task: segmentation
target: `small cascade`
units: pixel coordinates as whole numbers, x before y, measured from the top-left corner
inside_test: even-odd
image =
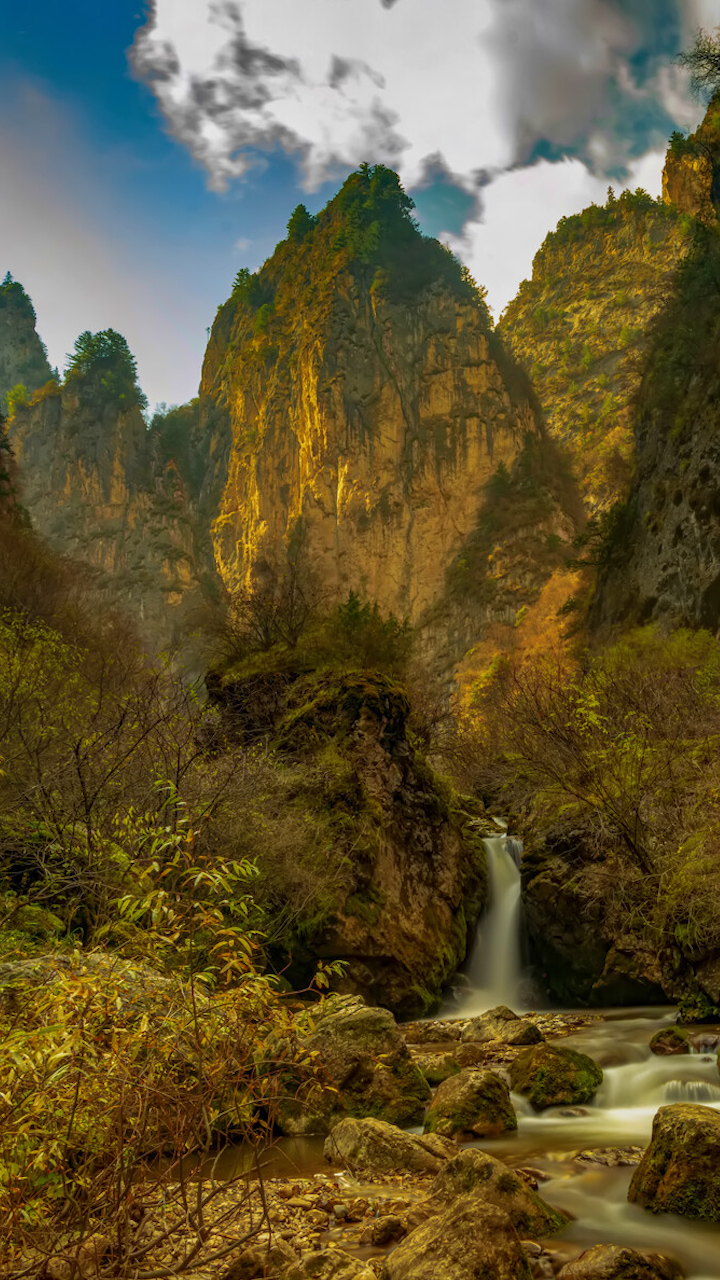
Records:
[[[502,834],[484,838],[487,859],[491,905],[481,918],[467,973],[468,988],[457,1011],[465,1018],[501,1004],[514,1008],[518,1004],[521,970],[520,937],[521,915],[521,884],[519,868],[522,854],[522,842]]]
[[[711,1081],[691,1080],[672,1080],[665,1086],[664,1095],[664,1101],[668,1103],[678,1103],[713,1104],[717,1106],[720,1102],[720,1084]]]

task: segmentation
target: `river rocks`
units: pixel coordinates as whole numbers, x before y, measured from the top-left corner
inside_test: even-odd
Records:
[[[461,1070],[460,1064],[455,1056],[451,1053],[421,1054],[414,1053],[413,1060],[430,1086],[438,1086],[451,1077],[458,1074]]]
[[[500,1161],[479,1150],[464,1150],[445,1165],[432,1184],[430,1197],[442,1203],[465,1195],[477,1204],[493,1205],[507,1214],[516,1230],[524,1234],[548,1236],[561,1230],[569,1220],[566,1215],[548,1205],[527,1183],[524,1179]]]
[[[381,1280],[478,1280],[531,1280],[530,1267],[515,1230],[507,1215],[492,1205],[480,1203],[474,1195],[460,1197],[443,1213],[434,1217],[411,1233],[387,1258],[380,1273]]]
[[[470,1135],[478,1137],[495,1136],[503,1132],[517,1129],[517,1118],[511,1102],[507,1085],[495,1072],[466,1069],[444,1081],[437,1090],[425,1120],[425,1133],[436,1133],[449,1138]]]
[[[545,1043],[528,1049],[521,1053],[510,1066],[510,1076],[512,1089],[527,1096],[533,1107],[538,1111],[552,1106],[581,1104],[591,1100],[603,1080],[603,1072],[599,1065],[589,1056],[570,1049],[557,1047]]]
[[[639,1252],[634,1249],[602,1244],[583,1252],[581,1256],[561,1269],[558,1280],[683,1280],[684,1272],[677,1263],[660,1254]]]
[[[282,1280],[376,1280],[375,1273],[365,1263],[340,1249],[313,1252],[292,1266],[282,1274]]]
[[[675,1213],[686,1217],[720,1222],[720,1114],[712,1108],[696,1104],[677,1104],[660,1108],[654,1118],[651,1142],[631,1181],[627,1199],[655,1213]]]
[[[59,1255],[49,1260],[45,1269],[46,1280],[94,1280],[103,1266],[112,1249],[112,1242],[107,1236],[97,1234],[90,1237],[77,1249],[68,1250],[67,1255]]]
[[[677,1026],[670,1026],[659,1031],[653,1036],[650,1042],[650,1049],[653,1054],[664,1056],[688,1054],[693,1050],[688,1033]]]
[[[343,1163],[352,1170],[361,1169],[373,1172],[406,1172],[437,1173],[447,1161],[457,1154],[457,1145],[446,1138],[434,1134],[418,1135],[408,1133],[390,1124],[370,1118],[362,1119],[347,1118],[333,1128],[325,1143],[324,1155],[329,1160]]]
[[[220,1280],[273,1280],[277,1277],[284,1277],[289,1267],[297,1262],[296,1254],[284,1240],[276,1240],[271,1244],[256,1244],[243,1251],[222,1276]]]
[[[298,1040],[304,1052],[318,1056],[328,1078],[328,1087],[303,1094],[301,1065],[296,1076],[289,1076],[285,1096],[278,1104],[278,1123],[283,1132],[290,1135],[326,1133],[345,1115],[378,1117],[392,1124],[409,1126],[421,1123],[432,1090],[413,1061],[391,1013],[383,1008],[367,1008],[360,997],[332,997],[325,1001],[308,1026],[306,1013],[298,1022]],[[279,1051],[289,1052],[287,1046],[273,1046]]]
[[[485,1043],[498,1040],[507,1045],[529,1045],[541,1042],[544,1037],[534,1024],[521,1018],[505,1006],[499,1006],[478,1017],[470,1020],[462,1033],[462,1042]]]

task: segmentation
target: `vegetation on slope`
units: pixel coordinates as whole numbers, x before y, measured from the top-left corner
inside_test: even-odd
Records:
[[[280,391],[287,372],[285,363],[294,353],[296,318],[302,313],[308,320],[308,331],[321,332],[340,282],[355,282],[359,288],[398,306],[412,307],[425,290],[435,287],[450,291],[454,296],[479,308],[489,332],[492,326],[482,292],[448,249],[434,239],[422,236],[412,216],[413,203],[400,185],[397,175],[382,165],[364,165],[347,179],[340,191],[315,218],[300,205],[290,218],[287,237],[255,275],[244,269],[238,272],[230,299],[219,310],[209,348],[207,368],[211,371],[213,392],[221,403],[228,397],[230,366],[243,381],[273,366]],[[213,367],[222,353],[227,364]]]
[[[516,358],[528,369],[542,406],[550,434],[568,447],[590,514],[626,496],[633,465],[632,398],[637,385],[650,322],[665,303],[675,269],[691,245],[693,223],[670,206],[640,192],[609,196],[606,206],[593,205],[580,214],[560,220],[557,230],[549,235],[534,260],[532,281],[525,281],[501,320],[501,330]]]

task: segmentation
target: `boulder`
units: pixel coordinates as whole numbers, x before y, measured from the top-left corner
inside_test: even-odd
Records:
[[[375,1272],[364,1262],[339,1249],[317,1251],[307,1255],[284,1272],[282,1280],[376,1280]]]
[[[478,1280],[531,1280],[531,1273],[527,1258],[515,1230],[506,1214],[492,1205],[479,1202],[473,1195],[458,1198],[444,1211],[413,1231],[385,1260],[380,1272],[381,1280]]]
[[[691,1218],[720,1222],[720,1113],[709,1107],[698,1104],[675,1104],[659,1108],[654,1118],[651,1142],[633,1176],[628,1193],[628,1200],[656,1213],[672,1213]]]
[[[466,1043],[485,1043],[496,1041],[511,1045],[529,1045],[541,1042],[544,1038],[537,1026],[531,1022],[521,1018],[506,1006],[497,1006],[480,1016],[470,1020],[462,1033],[462,1040]]]
[[[500,1161],[477,1149],[463,1150],[446,1164],[433,1182],[430,1193],[433,1199],[443,1204],[465,1196],[477,1205],[491,1205],[503,1211],[510,1219],[515,1229],[522,1234],[546,1236],[554,1234],[563,1228],[569,1220],[566,1215],[547,1204],[528,1184],[524,1179]]]
[[[71,1249],[48,1260],[44,1273],[48,1280],[93,1280],[103,1268],[112,1249],[112,1242],[107,1236],[96,1234],[88,1238],[79,1248]]]
[[[557,1280],[683,1280],[684,1273],[677,1263],[660,1254],[639,1252],[634,1249],[602,1244],[585,1251],[577,1259],[563,1267]]]
[[[221,1280],[279,1280],[285,1277],[288,1267],[298,1262],[296,1254],[285,1241],[277,1239],[271,1244],[255,1244],[244,1250],[222,1275]]]
[[[457,1145],[443,1137],[434,1134],[418,1135],[406,1132],[388,1123],[370,1118],[360,1119],[346,1118],[333,1128],[324,1145],[324,1154],[327,1160],[343,1163],[351,1170],[361,1169],[373,1172],[402,1173],[406,1172],[437,1173],[447,1161],[457,1154]]]
[[[510,1078],[513,1091],[526,1095],[534,1108],[540,1110],[553,1106],[582,1104],[592,1099],[603,1080],[603,1071],[591,1057],[573,1050],[543,1043],[523,1051],[510,1066]]]
[[[462,1068],[452,1053],[421,1054],[413,1053],[413,1060],[430,1086],[438,1086],[453,1075],[457,1075]]]
[[[357,1117],[372,1116],[403,1127],[420,1124],[431,1095],[430,1087],[413,1060],[392,1014],[384,1008],[368,1008],[360,997],[335,997],[327,998],[317,1009],[299,1015],[297,1022],[297,1042],[301,1052],[320,1062],[326,1076],[327,1088],[317,1088],[307,1084],[313,1075],[299,1063],[297,1071],[288,1071],[284,1095],[278,1102],[277,1121],[281,1131],[288,1135],[325,1134],[345,1115]],[[269,1052],[292,1059],[293,1045],[271,1043]]]
[[[670,1026],[657,1032],[650,1041],[650,1049],[653,1054],[664,1056],[688,1054],[693,1050],[688,1033],[677,1026]]]
[[[517,1118],[511,1102],[508,1087],[498,1075],[491,1071],[467,1069],[443,1081],[437,1090],[425,1120],[425,1132],[436,1133],[449,1138],[465,1135],[486,1137],[517,1129]]]

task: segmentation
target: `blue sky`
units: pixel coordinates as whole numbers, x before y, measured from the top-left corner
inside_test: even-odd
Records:
[[[530,270],[533,253],[559,217],[603,196],[610,172],[615,182],[658,188],[664,136],[672,125],[689,126],[699,113],[672,67],[672,50],[699,24],[720,24],[720,0],[570,0],[573,23],[562,0],[447,0],[439,28],[434,0],[241,0],[218,27],[205,0],[158,0],[149,7],[122,0],[103,5],[85,0],[35,0],[31,10],[0,0],[0,75],[4,87],[0,132],[0,275],[8,268],[32,296],[52,362],[61,365],[81,329],[119,328],[130,342],[150,401],[182,402],[196,392],[208,326],[241,264],[255,269],[271,252],[298,200],[319,209],[359,160],[391,162],[414,194],[423,231],[446,237],[488,290],[497,314]],[[645,83],[617,104],[625,68],[643,62]],[[169,47],[174,51],[172,74],[158,74]],[[507,17],[524,33],[519,45]],[[201,111],[192,94],[203,84]],[[577,80],[578,53],[586,70]],[[133,69],[127,52],[136,43]]]

